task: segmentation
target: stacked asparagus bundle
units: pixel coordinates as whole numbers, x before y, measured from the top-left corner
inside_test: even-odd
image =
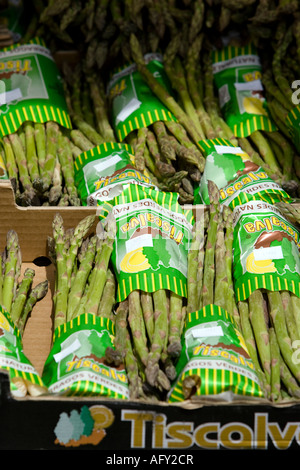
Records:
[[[233,272],[232,268],[233,258],[233,222],[231,210],[226,206],[221,206],[218,187],[211,181],[208,181],[208,188],[210,201],[210,205],[200,213],[195,223],[193,239],[191,245],[188,257],[188,281],[187,304],[187,314],[195,312],[208,305],[216,305],[222,308],[235,318],[238,329],[240,326],[240,320],[239,313],[237,308],[233,286]],[[193,387],[197,387],[199,377],[192,375],[183,381],[182,387],[186,396],[190,396]]]
[[[104,88],[104,84],[101,77],[97,77],[94,73],[87,72],[80,62],[76,68],[75,79],[73,71],[66,63],[63,68],[65,95],[74,130],[70,132],[70,137],[72,144],[73,156],[76,158],[78,154],[106,142],[115,142],[116,138],[110,122],[107,99]]]
[[[56,270],[56,281],[53,299],[54,305],[54,329],[85,312],[105,317],[111,318],[115,301],[115,279],[109,264],[114,241],[114,233],[112,227],[101,233],[91,233],[95,220],[95,215],[85,217],[75,228],[65,230],[61,216],[58,212],[53,219],[53,236],[48,239],[49,254]]]
[[[33,285],[35,273],[34,269],[28,267],[25,271],[21,279],[22,255],[17,233],[13,230],[9,230],[7,233],[6,245],[0,257],[0,304],[9,314],[22,335],[27,321],[36,303],[40,300],[44,298],[48,291],[48,281],[46,280],[34,286]]]
[[[110,114],[104,91],[109,72],[116,66],[135,61],[139,70],[152,90],[176,117],[179,122],[159,122],[147,128],[142,128],[127,137],[136,150],[137,159],[136,167],[147,174],[161,190],[178,191],[181,203],[193,203],[193,183],[199,183],[205,162],[196,143],[205,138],[223,137],[242,147],[251,157],[261,167],[292,196],[298,196],[299,159],[289,138],[280,127],[278,132],[268,133],[256,131],[248,138],[237,139],[222,117],[213,85],[211,54],[212,48],[220,42],[211,31],[230,31],[231,27],[239,29],[245,41],[255,36],[260,51],[269,50],[265,43],[269,35],[255,35],[257,25],[268,21],[265,16],[265,3],[249,1],[240,3],[225,0],[216,4],[199,0],[193,2],[155,1],[125,2],[90,1],[83,7],[78,3],[67,1],[58,6],[50,1],[40,12],[40,23],[48,25],[53,51],[57,46],[52,44],[57,39],[60,46],[68,44],[81,52],[81,61],[76,70],[75,84],[73,73],[67,72],[66,79],[72,90],[72,104],[76,118],[80,117],[96,131],[85,135],[86,139],[76,129],[73,133],[74,155],[104,141],[111,141],[116,138],[110,124]],[[143,61],[143,54],[150,51],[162,51],[166,70],[178,98],[173,100],[158,84],[147,70]],[[291,11],[294,16],[293,29],[296,35],[297,15],[294,2],[273,2],[276,14],[267,27],[287,22]],[[274,67],[278,66],[279,55],[283,57],[284,49],[275,44],[272,54]],[[288,53],[286,62],[296,71],[295,61],[290,60],[292,53]],[[81,49],[79,38],[83,36],[87,52]],[[94,76],[101,68],[101,77],[95,82]],[[102,83],[99,90],[99,79]],[[253,23],[249,20],[253,15]]]
[[[130,394],[130,399],[165,399],[165,394],[170,388],[171,383],[176,377],[175,362],[181,352],[181,334],[186,312],[186,300],[173,292],[162,289],[151,293],[136,290],[131,292],[126,300],[119,303],[116,310],[115,321],[116,327],[115,350],[106,350],[107,361],[117,366],[124,361],[128,377]]]
[[[206,10],[206,6],[203,0],[197,0],[193,2],[168,0],[159,1],[153,0],[126,1],[90,0],[84,3],[66,0],[58,4],[50,0],[43,5],[36,0],[34,2],[39,13],[39,22],[40,28],[52,50],[71,48],[79,51],[86,66],[90,69],[103,70],[109,70],[114,63],[128,62],[130,58],[129,37],[132,32],[138,35],[148,51],[156,51],[163,46],[165,41],[177,34],[178,30],[184,30],[184,41],[182,45],[182,50],[202,26]],[[214,19],[210,6],[208,16],[210,21]]]
[[[203,210],[195,224],[194,236],[189,253],[188,270],[188,276],[187,313],[199,310],[206,305],[214,304],[219,306],[233,315],[239,326],[239,318],[236,305],[233,287],[233,274],[232,269],[233,255],[232,251],[233,247],[233,222],[231,210],[226,206],[221,206],[218,187],[211,181],[208,181],[208,188],[210,203],[207,210]]]
[[[164,191],[178,191],[180,203],[193,203],[193,182],[199,183],[205,162],[197,144],[201,136],[193,122],[172,96],[168,94],[165,88],[157,82],[147,68],[144,59],[143,51],[136,36],[132,34],[130,40],[130,59],[137,65],[137,69],[143,76],[152,91],[175,117],[179,118],[177,123],[171,120],[161,121],[160,120],[131,132],[126,138],[127,142],[133,147],[135,155],[135,163],[137,170],[146,174],[157,187]]]
[[[204,166],[204,160],[196,144],[192,142],[184,128],[179,123],[158,121],[148,127],[133,131],[127,136],[126,140],[132,147],[134,151],[136,169],[148,176],[161,190],[172,191],[178,191],[181,202],[193,202],[193,181],[199,183]],[[115,134],[110,121],[110,105],[104,91],[104,84],[91,73],[85,73],[83,81],[83,69],[78,65],[78,73],[75,81],[68,67],[64,69],[65,86],[70,115],[76,128],[69,133],[72,144],[73,155],[75,159],[79,154],[105,142],[116,142]]]
[[[127,142],[133,147],[135,154],[135,165],[137,169],[149,177],[152,182],[159,188],[164,191],[178,192],[179,196],[179,201],[181,204],[193,202],[193,183],[199,183],[204,167],[204,160],[199,149],[190,139],[185,130],[179,123],[172,121],[158,121],[148,127],[144,127],[130,133],[127,137]]]
[[[299,298],[294,294],[288,291],[280,291],[276,292],[259,289],[253,292],[247,300],[238,302],[238,306],[244,338],[251,358],[264,386],[266,397],[274,402],[278,402],[300,397],[300,375],[299,362],[297,358],[297,347],[299,339],[299,315],[300,309]]]
[[[288,291],[269,291],[262,289],[258,289],[251,293],[247,300],[236,302],[233,286],[234,282],[232,260],[233,224],[231,211],[224,205],[220,211],[218,191],[213,183],[209,181],[209,189],[211,204],[208,212],[204,212],[195,225],[195,231],[189,257],[187,312],[193,312],[209,304],[219,305],[233,315],[245,341],[250,356],[252,360],[266,397],[275,402],[287,399],[299,398],[300,394],[299,379],[299,365],[296,357],[299,338],[299,323],[300,301],[296,295]],[[183,384],[186,395],[190,397],[190,392],[197,384],[198,376],[190,376]]]
[[[295,197],[299,197],[299,169],[300,159],[291,137],[287,124],[287,116],[294,107],[292,96],[292,85],[298,76],[299,68],[295,59],[297,55],[297,44],[299,43],[297,25],[299,21],[297,11],[298,7],[297,2],[278,2],[273,11],[273,16],[269,10],[266,16],[266,6],[263,2],[258,5],[256,14],[253,20],[256,25],[265,24],[272,35],[257,39],[262,66],[262,80],[268,105],[272,118],[278,129],[276,132],[263,132],[253,136],[253,142],[260,150],[261,155],[267,157],[274,168],[278,167],[279,181],[285,190]]]
[[[3,137],[2,141],[3,147],[3,153],[8,175],[15,193],[17,204],[22,206],[35,205],[80,205],[74,181],[73,157],[70,140],[57,123],[50,121],[46,123],[35,123],[27,121],[14,133]]]
[[[13,323],[17,328],[22,338],[28,320],[36,304],[45,297],[48,291],[48,280],[42,281],[34,285],[35,270],[31,268],[26,268],[22,276],[22,255],[17,233],[12,229],[7,232],[6,246],[0,256],[0,304],[3,309],[8,312]],[[34,374],[31,374],[31,379],[27,380],[20,374],[12,373],[11,379],[12,393],[18,396],[26,396],[27,392],[34,396],[38,395],[44,391],[44,387],[39,380],[39,383],[32,380]],[[16,357],[17,361],[20,360],[19,351]],[[13,346],[10,353],[13,354]]]

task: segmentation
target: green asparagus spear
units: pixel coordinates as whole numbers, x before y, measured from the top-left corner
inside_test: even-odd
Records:
[[[21,315],[26,302],[28,293],[31,288],[34,276],[35,276],[35,272],[32,268],[27,268],[24,273],[24,276],[19,286],[17,291],[16,296],[12,304],[11,311],[11,317],[15,324],[17,323]]]
[[[20,247],[17,233],[13,230],[9,230],[7,233],[6,244],[6,251],[5,256],[3,276],[4,276],[2,295],[2,304],[5,309],[9,312],[11,311],[15,287],[15,279],[19,253]]]

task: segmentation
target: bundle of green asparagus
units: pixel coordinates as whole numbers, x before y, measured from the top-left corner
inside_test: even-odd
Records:
[[[262,55],[263,71],[262,80],[266,90],[270,111],[275,122],[278,128],[278,133],[269,133],[269,140],[277,159],[283,170],[283,174],[287,183],[291,176],[298,182],[297,195],[299,194],[299,167],[300,163],[299,148],[295,147],[290,126],[288,120],[289,113],[295,109],[297,102],[293,97],[293,85],[298,77],[299,68],[294,58],[297,53],[297,45],[299,42],[297,30],[297,16],[293,22],[285,21],[281,21],[276,27],[274,42],[271,42],[271,52],[269,56]]]
[[[134,150],[135,164],[136,169],[148,176],[153,183],[162,190],[179,192],[180,202],[189,203],[193,202],[193,181],[199,182],[204,166],[204,160],[197,145],[192,142],[184,128],[177,123],[172,121],[165,122],[159,120],[148,127],[143,127],[130,133],[125,140],[130,144]],[[70,132],[73,154],[75,158],[81,153],[103,143],[116,142],[115,132],[112,127],[110,115],[110,107],[108,99],[105,94],[103,82],[90,73],[83,73],[82,67],[78,65],[78,72],[75,81],[67,65],[64,69],[65,88],[70,115],[75,128]]]
[[[187,314],[199,311],[203,308],[210,305],[219,306],[231,315],[234,319],[238,328],[240,328],[240,320],[239,313],[237,308],[233,286],[233,270],[232,268],[233,256],[232,250],[233,246],[233,223],[231,210],[226,206],[220,206],[219,190],[212,181],[208,181],[208,186],[210,201],[210,205],[198,212],[194,227],[193,237],[188,256],[188,280],[187,303],[186,310]],[[182,386],[186,397],[191,396],[192,391],[196,389],[199,383],[199,376],[191,374],[183,380]]]
[[[266,45],[264,50],[259,50],[259,57],[262,63],[262,81],[265,88],[265,97],[272,121],[277,128],[277,130],[270,131],[265,129],[252,131],[248,136],[240,137],[236,137],[236,140],[242,149],[250,155],[253,161],[265,170],[268,175],[293,197],[298,197],[299,191],[299,155],[287,126],[287,117],[288,113],[294,106],[291,99],[292,93],[291,88],[293,81],[289,82],[288,80],[280,70],[282,58],[287,46],[280,47],[281,40],[276,43],[275,50],[270,50],[270,46]],[[248,43],[250,37],[244,38],[240,36],[228,45],[240,47]],[[279,109],[281,106],[280,119],[276,118],[275,108]],[[206,64],[211,69],[210,58],[205,58]],[[283,97],[283,87],[285,87],[286,92]],[[281,101],[277,106],[278,95]],[[282,78],[274,80],[275,75]],[[261,75],[257,74],[257,78]]]
[[[194,234],[188,258],[188,278],[187,311],[188,313],[197,311],[207,305],[214,304],[219,306],[225,310],[234,317],[239,326],[239,320],[233,286],[233,271],[232,267],[233,259],[233,224],[232,211],[226,206],[221,206],[220,201],[219,191],[217,187],[212,181],[208,181],[208,190],[210,202],[209,206],[201,211],[195,223]]]
[[[116,0],[90,0],[84,3],[77,1],[65,0],[58,4],[51,0],[41,6],[41,2],[35,0],[34,4],[39,12],[39,23],[40,29],[53,50],[72,48],[79,51],[88,69],[109,70],[112,64],[130,61],[130,50],[128,40],[131,33],[137,34],[147,50],[153,52],[163,48],[164,42],[177,34],[179,30],[184,30],[182,48],[186,46],[201,29],[205,20],[206,6],[204,0],[197,0],[193,2],[186,2],[170,0],[159,1],[155,0],[124,1]],[[212,10],[208,8],[209,25],[214,18]]]
[[[125,363],[129,384],[130,398],[165,400],[165,394],[170,388],[171,382],[176,378],[175,363],[180,354],[181,348],[181,334],[186,312],[186,304],[185,299],[171,291],[162,289],[151,293],[136,290],[131,292],[126,300],[120,302],[116,310],[115,321],[116,327],[115,350],[106,350],[107,360],[116,366],[123,362]]]
[[[1,255],[0,286],[0,304],[9,314],[22,335],[28,319],[36,303],[40,300],[44,298],[48,290],[48,281],[46,280],[33,287],[35,272],[33,268],[27,268],[21,276],[22,261],[22,255],[17,233],[13,230],[9,230],[7,234],[6,246]]]
[[[10,355],[15,361],[15,367],[10,371],[11,389],[12,393],[17,396],[24,396],[28,393],[35,396],[43,392],[44,388],[41,382],[27,358],[23,357],[19,350],[14,357],[14,348],[22,348],[22,339],[27,322],[36,304],[45,297],[48,291],[48,279],[35,284],[35,270],[31,267],[26,268],[22,274],[22,254],[17,233],[13,229],[7,232],[6,246],[0,256],[0,300],[1,312],[4,317],[8,314],[7,321],[12,323],[17,329],[21,337],[16,337],[14,344],[10,350]],[[20,363],[20,370],[25,371],[23,361],[29,364],[28,370],[33,372],[26,377],[18,372],[18,360]],[[0,364],[6,364],[5,357],[5,352],[8,348],[4,347],[2,349],[5,361]],[[2,332],[2,339],[6,346],[5,333]],[[11,342],[11,337],[9,337],[7,342]],[[10,369],[6,365],[5,370]]]
[[[137,169],[147,175],[154,184],[161,190],[166,191],[178,192],[180,204],[192,203],[194,198],[194,190],[193,186],[194,182],[199,183],[204,167],[204,159],[198,147],[190,139],[185,130],[179,123],[172,121],[158,121],[147,127],[143,127],[131,132],[127,137],[127,142],[133,147],[135,155],[135,165]]]
[[[53,219],[53,236],[48,238],[49,255],[56,269],[56,278],[55,291],[53,296],[54,308],[54,329],[75,318],[82,313],[92,313],[106,318],[111,317],[115,300],[115,279],[109,264],[114,240],[113,227],[101,233],[97,233],[97,229],[91,234],[96,219],[94,215],[85,217],[75,228],[65,230],[62,217],[58,212]]]
[[[262,381],[266,395],[273,403],[300,397],[300,373],[298,356],[299,332],[299,315],[300,309],[299,298],[294,294],[288,291],[269,291],[262,289],[256,289],[247,300],[238,302],[238,308],[241,322],[242,330],[250,356]]]
[[[75,78],[74,72],[67,63],[63,67],[63,72],[65,95],[69,112],[74,128],[70,135],[74,158],[81,152],[89,150],[95,146],[107,142],[116,142],[115,134],[110,121],[108,103],[104,87],[104,83],[101,77],[97,77],[94,73],[88,72],[80,62],[76,68]]]
[[[57,123],[50,121],[43,123],[34,123],[27,120],[16,132],[3,137],[2,141],[4,159],[8,175],[15,193],[16,201],[20,206],[37,205],[80,205],[74,181],[73,157],[70,140]]]

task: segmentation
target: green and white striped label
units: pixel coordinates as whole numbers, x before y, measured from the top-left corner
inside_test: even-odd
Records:
[[[0,329],[1,333],[0,338],[0,370],[8,372],[10,380],[10,385],[13,396],[25,396],[27,393],[27,386],[24,391],[23,391],[14,384],[20,379],[26,384],[36,385],[45,391],[45,387],[39,375],[23,351],[22,337],[18,329],[14,324],[9,313],[0,305]]]
[[[86,152],[81,153],[76,159],[74,164],[75,172],[75,182],[79,196],[83,205],[94,206],[105,201],[109,201],[121,193],[126,184],[139,184],[147,186],[155,187],[148,177],[134,168],[134,151],[129,145],[122,143],[111,143],[104,143]]]
[[[297,105],[296,107],[291,110],[287,116],[286,121],[287,126],[293,143],[298,152],[300,152],[300,105]]]
[[[215,395],[219,395],[226,392],[230,392],[235,395],[254,397],[263,397],[263,392],[252,361],[250,357],[244,340],[231,315],[219,306],[213,305],[208,305],[199,311],[188,313],[182,337],[182,351],[176,366],[177,378],[173,384],[168,396],[168,402],[180,402],[190,398]],[[191,376],[195,376],[197,385],[191,392],[191,396],[186,395],[184,382]]]
[[[220,190],[220,203],[228,205],[232,210],[237,206],[254,200],[258,200],[274,204],[281,202],[291,203],[292,199],[263,169],[256,164],[252,162],[250,156],[239,147],[232,145],[228,140],[222,139],[212,139],[199,142],[200,148],[205,156],[206,161],[204,171],[199,186],[195,188],[195,203],[209,204],[208,185],[209,180],[213,180]]]
[[[128,383],[125,369],[121,366],[117,368],[108,366],[104,361],[106,348],[110,347],[114,348],[114,324],[110,319],[100,317],[89,313],[85,313],[55,329],[53,340],[53,345],[45,364],[42,377],[49,391],[54,394],[62,394],[66,396],[104,396],[112,398],[125,399],[129,398]]]
[[[37,37],[25,45],[16,45],[0,50],[0,137],[16,132],[21,125],[26,121],[39,122],[55,121],[62,126],[68,128],[72,127],[64,94],[63,86],[59,71],[49,49],[46,48],[44,42]]]
[[[292,224],[285,219],[275,206],[265,202],[253,201],[236,207],[233,212],[234,220],[234,232],[233,269],[234,287],[237,301],[246,300],[255,289],[266,289],[272,291],[288,290],[300,298],[300,233]]]
[[[148,126],[157,121],[174,121],[178,120],[174,116],[153,93],[144,80],[138,71],[135,64],[130,64],[125,68],[116,72],[112,77],[108,85],[108,89],[109,101],[111,105],[112,119],[113,125],[117,136],[120,142],[124,140],[133,130]],[[162,60],[162,56],[158,54],[146,54],[145,59],[148,68],[159,83],[165,87],[171,95],[172,94],[168,78],[165,73]]]
[[[270,116],[264,95],[264,91],[261,80],[261,64],[255,46],[251,44],[241,47],[227,46],[220,50],[212,51],[214,81],[218,90],[220,106],[225,120],[233,132],[236,137],[246,137],[257,130],[274,131],[276,127]]]
[[[122,301],[134,290],[139,289],[147,292],[151,292],[161,289],[168,289],[184,297],[187,295],[187,257],[192,234],[193,215],[191,211],[185,211],[178,202],[178,195],[174,193],[168,193],[156,190],[152,188],[131,184],[124,188],[123,193],[108,204],[101,206],[100,217],[104,221],[110,211],[116,222],[116,237],[112,257],[112,261],[118,284],[117,293],[117,301]]]

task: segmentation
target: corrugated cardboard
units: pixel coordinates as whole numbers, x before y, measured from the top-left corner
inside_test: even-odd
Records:
[[[41,256],[47,256],[47,237],[52,234],[52,223],[55,213],[60,212],[64,220],[64,224],[66,229],[76,226],[77,223],[87,215],[96,213],[96,207],[76,207],[70,206],[66,207],[50,206],[37,206],[21,207],[16,204],[12,187],[9,181],[4,181],[0,183],[0,212],[1,216],[0,231],[0,247],[5,246],[7,230],[13,229],[18,233],[19,239],[23,254],[23,261],[30,262]]]

